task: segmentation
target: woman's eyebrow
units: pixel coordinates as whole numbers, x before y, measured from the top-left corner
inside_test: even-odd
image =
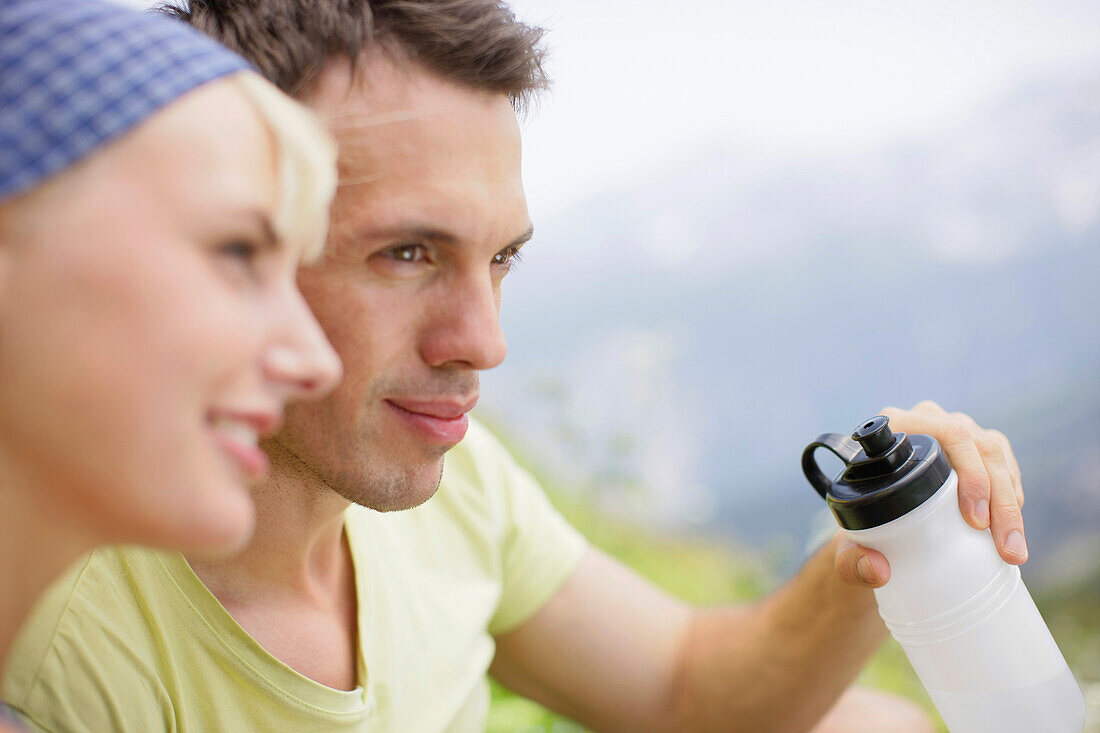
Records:
[[[258,226],[261,236],[261,241],[267,246],[271,247],[275,246],[279,243],[280,239],[276,231],[271,217],[269,213],[265,211],[255,211],[254,218]]]
[[[237,210],[226,219],[234,222],[235,226],[241,227],[260,244],[266,247],[275,247],[282,241],[277,231],[270,213],[259,207]]]

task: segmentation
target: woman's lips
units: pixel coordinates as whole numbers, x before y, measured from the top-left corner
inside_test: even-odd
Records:
[[[263,478],[269,470],[270,464],[268,456],[258,445],[260,438],[270,434],[278,427],[279,417],[273,414],[231,414],[223,412],[212,414],[209,418],[214,443],[237,464],[248,480],[254,481]]]
[[[270,461],[265,452],[256,445],[252,445],[220,432],[216,432],[214,440],[216,444],[236,462],[249,480],[257,480],[263,478],[267,473],[270,467]]]
[[[466,413],[477,403],[477,397],[472,399],[452,402],[443,402],[400,400],[384,400],[385,404],[391,409],[392,413],[423,438],[431,442],[441,444],[456,444],[463,439],[468,429],[469,421]]]

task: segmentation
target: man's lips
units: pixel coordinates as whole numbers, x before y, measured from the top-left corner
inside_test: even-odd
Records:
[[[468,430],[468,419],[467,414],[476,404],[479,398],[476,394],[471,397],[459,397],[443,400],[423,400],[403,398],[391,398],[383,401],[395,416],[399,418],[422,437],[431,442],[443,444],[456,444],[462,440]]]

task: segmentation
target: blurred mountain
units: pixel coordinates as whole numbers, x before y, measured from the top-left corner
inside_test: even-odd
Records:
[[[1050,554],[1065,541],[1100,527],[1100,150],[1100,76],[1070,80],[1032,80],[972,115],[964,125],[876,149],[813,159],[787,159],[718,142],[653,165],[652,175],[626,183],[542,223],[522,266],[505,287],[504,319],[512,350],[504,367],[486,375],[485,405],[515,427],[519,439],[536,448],[546,468],[594,492],[603,503],[652,522],[720,527],[756,541],[780,534],[803,537],[820,502],[800,475],[800,449],[820,432],[845,432],[887,404],[907,406],[927,397],[1004,431],[1013,441],[1025,476],[1026,514],[1033,557]]]

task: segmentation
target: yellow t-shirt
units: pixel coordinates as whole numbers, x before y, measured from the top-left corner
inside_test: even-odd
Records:
[[[549,504],[539,486],[483,427],[472,422],[466,439],[448,454],[443,480],[436,496],[417,509],[383,515],[354,505],[346,512],[345,527],[354,562],[357,587],[360,654],[360,688],[339,691],[311,681],[276,659],[245,633],[200,581],[181,555],[128,547],[98,549],[55,584],[39,603],[12,650],[2,687],[3,699],[24,716],[31,727],[47,731],[210,732],[294,731],[388,731],[411,733],[484,730],[489,703],[486,673],[495,649],[492,636],[516,627],[541,607],[573,572],[586,544]]]

